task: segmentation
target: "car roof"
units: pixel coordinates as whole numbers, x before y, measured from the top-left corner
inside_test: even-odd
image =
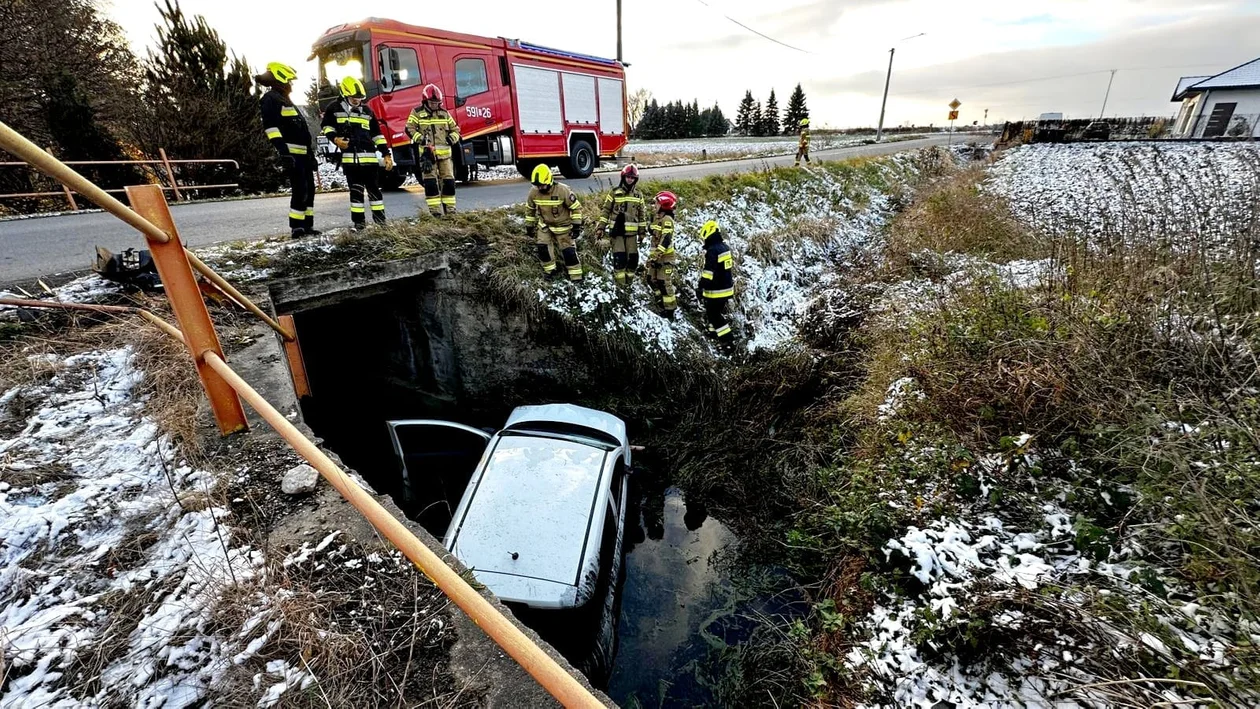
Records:
[[[571,404],[547,404],[549,405],[521,406],[513,410],[504,428],[509,429],[527,427],[531,424],[537,424],[544,429],[548,423],[561,423],[588,429],[605,435],[628,451],[629,447],[625,423],[619,418],[609,413]]]
[[[460,507],[464,509],[452,529],[446,547],[470,569],[542,580],[576,587],[587,556],[594,552],[586,548],[593,516],[600,525],[595,531],[602,532],[602,522],[607,496],[603,475],[609,450],[568,439],[526,435],[512,432],[500,432],[491,443],[492,448]]]

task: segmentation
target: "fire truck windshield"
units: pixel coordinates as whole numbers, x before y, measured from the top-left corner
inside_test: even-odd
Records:
[[[343,78],[350,76],[365,82],[362,48],[358,45],[336,49],[322,51],[320,56],[321,68],[325,81],[335,87]]]

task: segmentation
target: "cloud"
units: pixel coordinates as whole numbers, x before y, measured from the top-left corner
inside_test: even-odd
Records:
[[[1041,47],[977,55],[960,61],[913,68],[894,69],[892,95],[902,100],[945,102],[955,95],[965,102],[1021,107],[1042,105],[1046,111],[1056,106],[1071,106],[1062,110],[1079,112],[1096,111],[1111,68],[1119,69],[1113,89],[1116,109],[1162,114],[1176,110],[1167,100],[1180,75],[1215,73],[1256,57],[1260,50],[1253,42],[1260,33],[1260,14],[1187,19],[1150,27],[1073,46]],[[875,70],[816,82],[816,89],[825,94],[853,93],[876,96],[883,91],[884,72]]]

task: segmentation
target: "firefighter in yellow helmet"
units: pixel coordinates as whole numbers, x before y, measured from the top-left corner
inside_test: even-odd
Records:
[[[357,231],[366,228],[366,212],[369,207],[375,224],[385,224],[385,205],[378,171],[381,163],[378,152],[383,156],[384,169],[389,171],[395,168],[391,151],[374,113],[365,103],[366,93],[363,83],[355,77],[345,77],[338,84],[342,99],[328,108],[322,120],[322,131],[341,151],[341,167],[349,184],[350,209],[353,226]]]
[[[314,146],[308,125],[289,97],[297,74],[293,68],[278,62],[267,64],[265,72],[255,76],[255,82],[269,89],[261,98],[260,105],[264,131],[283,163],[290,183],[290,202],[288,222],[292,238],[319,234],[314,228],[315,160]]]
[[[796,155],[794,166],[799,166],[802,156],[807,164],[810,162],[809,155],[810,140],[809,125],[810,122],[808,117],[801,119],[799,124],[800,128],[800,133],[798,145],[798,151]]]
[[[622,169],[618,186],[604,198],[600,219],[596,228],[596,237],[602,240],[611,223],[614,278],[618,285],[627,285],[639,264],[638,240],[641,230],[647,230],[647,210],[643,198],[637,190],[639,175],[638,167],[630,163]]]
[[[583,223],[582,206],[576,194],[566,185],[555,182],[551,169],[545,163],[534,168],[531,176],[532,188],[527,198],[525,224],[527,235],[535,240],[537,254],[546,276],[550,280],[558,274],[557,256],[562,258],[570,280],[577,282],[583,280],[583,271],[578,256],[575,241],[580,235]]]
[[[651,237],[650,250],[647,261],[647,276],[665,318],[673,319],[677,309],[676,291],[673,281],[676,259],[676,251],[674,245],[674,214],[677,204],[677,197],[672,191],[662,191],[655,196],[657,211],[650,227]]]
[[[715,336],[720,343],[728,346],[733,340],[732,328],[727,317],[728,302],[735,296],[733,254],[728,245],[724,243],[720,228],[716,221],[708,221],[701,228],[700,236],[703,242],[704,252],[703,268],[696,290],[696,295],[704,304],[708,331]]]
[[[418,176],[425,190],[427,205],[431,214],[439,217],[456,211],[455,181],[453,159],[453,149],[459,146],[461,138],[457,124],[447,111],[442,108],[443,94],[439,87],[434,84],[427,84],[422,91],[422,103],[412,111],[407,121],[406,130],[418,150]]]

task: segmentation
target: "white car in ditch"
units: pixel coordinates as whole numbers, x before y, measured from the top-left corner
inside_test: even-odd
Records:
[[[516,407],[501,430],[493,434],[458,423],[433,420],[408,420],[387,422],[407,488],[423,487],[433,476],[428,469],[438,465],[448,469],[439,477],[450,481],[450,466],[469,463],[476,447],[482,449],[444,534],[444,546],[523,620],[593,677],[606,673],[613,654],[616,588],[620,580],[631,452],[624,422],[611,414],[569,404]]]

